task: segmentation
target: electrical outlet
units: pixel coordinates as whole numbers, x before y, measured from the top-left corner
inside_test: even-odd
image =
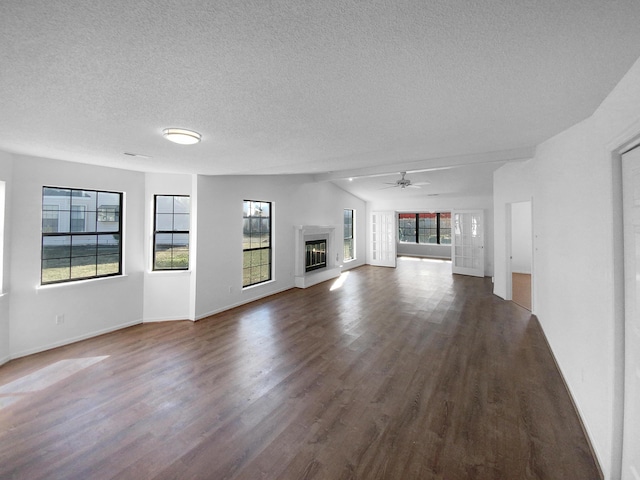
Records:
[[[64,323],[64,314],[59,314],[55,316],[55,321],[56,325],[60,325]]]
[[[232,286],[229,286],[228,288],[230,295],[232,292]]]

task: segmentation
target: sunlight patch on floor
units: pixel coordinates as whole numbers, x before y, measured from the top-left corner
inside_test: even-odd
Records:
[[[342,287],[347,278],[349,274],[349,271],[341,273],[341,274],[335,281],[331,287],[329,291],[333,291],[338,289]]]
[[[110,356],[101,356],[61,360],[38,370],[4,385],[0,387],[0,409],[17,402],[28,394],[45,389],[54,384],[80,371],[109,357]]]

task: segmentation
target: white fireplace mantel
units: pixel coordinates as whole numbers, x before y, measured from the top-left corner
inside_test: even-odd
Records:
[[[295,237],[295,271],[294,276],[295,286],[299,288],[305,288],[339,276],[341,272],[341,268],[338,263],[339,257],[339,252],[335,236],[336,227],[331,225],[294,225]],[[320,269],[305,273],[305,258],[306,252],[305,241],[327,239],[327,267]]]

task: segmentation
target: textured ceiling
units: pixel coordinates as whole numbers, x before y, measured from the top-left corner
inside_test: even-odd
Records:
[[[500,0],[477,2],[446,0],[318,1],[180,0],[75,0],[3,0],[0,4],[0,150],[138,170],[214,174],[318,173],[328,180],[359,173],[395,172],[402,169],[445,165],[450,159],[491,159],[491,151],[506,159],[526,156],[531,147],[590,115],[640,55],[640,3],[636,0]],[[196,146],[176,146],[160,137],[163,127],[187,127],[202,133],[203,141]],[[149,158],[127,156],[125,152],[143,155]]]

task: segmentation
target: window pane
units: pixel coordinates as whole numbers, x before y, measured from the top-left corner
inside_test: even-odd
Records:
[[[71,231],[71,210],[65,210],[61,209],[59,212],[58,223],[58,233],[66,233]]]
[[[67,236],[54,236],[50,237],[44,237],[43,240],[42,259],[57,259],[61,258],[66,259],[70,258],[71,239]]]
[[[97,210],[97,191],[79,190],[71,190],[71,200],[72,210],[75,207],[82,207],[83,210],[93,211]]]
[[[173,214],[156,214],[156,231],[173,231],[173,218],[174,218]]]
[[[179,214],[190,214],[190,197],[184,196],[175,196],[174,199],[174,213]]]
[[[94,257],[97,253],[97,235],[77,235],[72,237],[71,257],[82,257],[89,256]]]
[[[451,244],[451,212],[440,213],[440,244]]]
[[[103,207],[108,206],[112,208],[118,207],[120,203],[120,193],[102,192],[98,192],[97,201],[98,210]]]
[[[189,266],[189,234],[174,234],[173,237],[172,260],[172,268],[181,269],[187,269]]]
[[[71,279],[78,279],[82,278],[95,277],[97,273],[97,266],[96,255],[89,257],[83,257],[71,258]]]
[[[43,284],[63,281],[70,279],[70,258],[60,258],[42,261],[42,272],[41,281]]]
[[[167,234],[163,234],[157,233],[155,236],[155,250],[154,254],[155,262],[155,267],[160,268],[170,268],[171,264],[171,251],[173,239],[173,235],[169,233]]]
[[[103,234],[98,236],[98,244],[97,246],[99,255],[112,254],[119,254],[120,235],[116,234],[111,234],[105,235]]]
[[[399,241],[402,242],[412,243],[416,243],[416,214],[412,213],[402,213],[398,215],[399,235]]]
[[[167,213],[172,214],[173,212],[174,204],[173,200],[174,196],[165,196],[157,195],[156,198],[156,213]]]
[[[259,202],[258,205],[259,212],[259,216],[264,217],[270,217],[270,204],[267,202]]]
[[[103,207],[99,207],[97,214],[97,231],[102,232],[115,232],[119,231],[120,227],[119,220],[119,207],[109,206],[105,206]]]
[[[68,231],[75,232],[83,232],[87,231],[85,221],[85,207],[81,205],[72,205],[72,208],[70,212],[70,227]]]
[[[97,260],[97,275],[104,275],[119,274],[119,254],[108,254],[106,255],[98,255]]]
[[[189,214],[175,214],[174,217],[174,223],[173,230],[178,231],[189,231],[190,227],[190,223]]]
[[[419,235],[419,244],[438,244],[437,228],[438,213],[418,213]]]
[[[54,233],[58,232],[59,213],[59,209],[58,205],[43,205],[42,218],[42,233]]]

